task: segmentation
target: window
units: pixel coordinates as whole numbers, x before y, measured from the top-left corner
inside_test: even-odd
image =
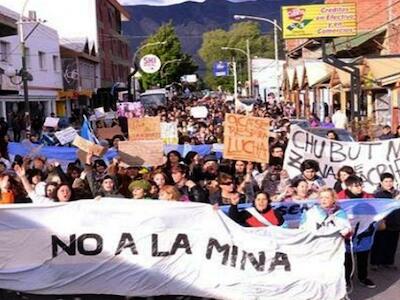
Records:
[[[53,55],[53,70],[54,72],[58,72],[58,61],[59,59],[57,55]]]
[[[3,62],[9,62],[10,50],[10,43],[4,41],[0,41],[0,61]]]
[[[38,51],[39,64],[39,68],[42,70],[45,70],[46,66],[46,57],[44,52],[40,51]]]

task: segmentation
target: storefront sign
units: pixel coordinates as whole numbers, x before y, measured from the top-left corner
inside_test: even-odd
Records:
[[[143,56],[140,61],[140,67],[144,73],[152,74],[158,72],[161,66],[161,62],[157,55],[149,54],[144,56]]]
[[[300,6],[282,6],[283,34],[284,39],[290,39],[326,37],[355,36],[357,33],[357,22],[356,7],[355,3],[343,3],[339,4],[304,5]]]

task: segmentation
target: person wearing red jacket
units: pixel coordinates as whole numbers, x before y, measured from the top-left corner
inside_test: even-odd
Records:
[[[342,200],[345,199],[373,198],[373,195],[363,191],[363,179],[355,175],[350,175],[345,181],[346,189],[338,193],[338,199]],[[375,288],[376,286],[372,280],[368,278],[368,265],[370,249],[366,251],[362,251],[356,252],[356,264],[358,277],[360,284],[366,287],[371,288]],[[348,286],[350,286],[351,278],[351,274],[353,266],[352,257],[350,252],[346,252],[345,259],[345,265],[346,281]]]

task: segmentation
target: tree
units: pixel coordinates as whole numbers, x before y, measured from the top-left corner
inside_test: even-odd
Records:
[[[188,74],[193,74],[198,68],[189,55],[182,53],[181,48],[181,43],[171,22],[170,22],[159,27],[158,31],[151,36],[140,45],[142,46],[146,44],[165,41],[166,43],[162,45],[156,45],[143,48],[139,53],[139,57],[149,54],[153,54],[159,57],[161,61],[163,74],[163,78],[161,78],[161,70],[153,74],[142,73],[141,81],[144,88],[147,89],[156,86],[162,86],[169,82],[179,81],[181,76]],[[180,61],[164,64],[167,62],[180,59]]]
[[[273,41],[269,35],[262,35],[260,24],[255,22],[240,22],[232,25],[229,31],[219,29],[207,32],[203,34],[203,44],[199,51],[200,56],[206,65],[207,71],[205,76],[205,80],[208,85],[214,89],[220,86],[233,92],[233,81],[232,77],[215,77],[212,72],[213,63],[222,60],[229,62],[234,56],[238,66],[238,81],[246,82],[247,78],[247,57],[238,51],[230,50],[222,50],[221,47],[228,47],[239,48],[246,51],[246,41],[248,38],[250,45],[250,52],[252,57],[256,56],[263,57],[274,57]]]

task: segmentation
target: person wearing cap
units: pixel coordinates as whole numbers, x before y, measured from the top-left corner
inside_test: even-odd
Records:
[[[171,172],[172,176],[175,186],[179,191],[182,195],[182,201],[188,201],[205,203],[209,203],[206,191],[202,188],[194,183],[193,181],[188,179],[188,175],[189,171],[188,167],[184,165],[179,165],[172,168]]]
[[[115,181],[115,177],[108,175],[106,175],[101,181],[101,186],[100,188],[95,195],[96,196],[106,197],[117,198],[124,198],[124,196],[117,191],[117,184]]]
[[[218,161],[217,157],[213,154],[209,154],[211,155],[206,155],[203,160],[204,162],[201,172],[199,175],[199,178],[196,178],[195,181],[203,181],[202,186],[205,186],[211,182],[209,181],[213,181],[218,177],[219,173],[219,168]]]
[[[151,184],[146,180],[143,179],[139,180],[132,181],[128,188],[129,190],[132,194],[132,198],[135,199],[144,199],[148,198],[151,187]]]

